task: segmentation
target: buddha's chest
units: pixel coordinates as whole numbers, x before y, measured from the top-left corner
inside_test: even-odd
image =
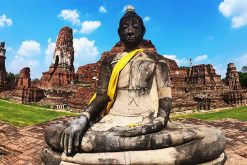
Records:
[[[130,60],[122,70],[119,76],[117,89],[128,89],[132,90],[145,89],[150,89],[152,85],[153,75],[154,77],[155,62],[149,58],[146,54],[142,53],[138,54]],[[126,54],[122,53],[124,54],[120,54],[115,57],[112,63],[112,68],[114,68],[115,64]]]

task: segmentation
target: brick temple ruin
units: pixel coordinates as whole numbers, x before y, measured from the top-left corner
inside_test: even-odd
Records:
[[[47,90],[47,89],[51,89],[55,87],[54,86],[59,88],[62,86],[70,84],[75,80],[75,75],[73,61],[74,63],[74,58],[73,37],[73,33],[72,29],[68,27],[65,27],[60,30],[56,43],[55,50],[53,57],[52,62],[49,68],[49,71],[43,73],[39,85],[38,83],[39,88]]]
[[[6,57],[5,56],[6,51],[5,46],[5,42],[1,42],[0,45],[0,92],[5,90],[6,88],[7,83],[6,80],[6,74],[5,61]]]
[[[30,68],[24,68],[20,71],[20,75],[15,89],[5,94],[5,98],[7,97],[12,101],[24,103],[33,102],[37,102],[41,105],[49,105],[54,108],[59,109],[66,109],[78,112],[82,110],[88,103],[96,88],[101,63],[105,56],[110,56],[122,52],[124,48],[123,43],[119,42],[113,47],[111,51],[104,52],[98,62],[82,66],[81,65],[75,73],[74,65],[73,30],[68,27],[63,27],[59,32],[57,39],[52,61],[48,71],[44,72],[38,83],[34,84],[31,83],[30,74]],[[194,110],[206,110],[218,108],[235,106],[246,105],[247,90],[241,88],[237,71],[233,63],[228,64],[225,81],[222,80],[220,75],[216,73],[212,64],[204,64],[187,67],[179,67],[175,61],[164,57],[169,65],[172,89],[173,107],[173,112],[180,112]],[[4,97],[2,93],[6,92],[6,80],[5,57],[5,53],[4,44],[1,44],[0,51],[0,60],[1,64],[0,73],[0,92],[1,90],[0,96]],[[157,53],[155,47],[150,40],[144,40],[140,46],[150,53]]]
[[[9,97],[10,101],[21,103],[25,103],[38,102],[42,99],[44,98],[44,94],[43,90],[33,86],[32,82],[31,84],[30,72],[30,68],[28,67],[26,67],[22,69],[21,68],[15,89],[11,92]]]

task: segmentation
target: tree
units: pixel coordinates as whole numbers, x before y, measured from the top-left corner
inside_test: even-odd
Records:
[[[241,70],[242,73],[247,73],[247,66],[243,66]]]
[[[32,80],[32,84],[35,84],[39,82],[39,80],[40,79],[36,78]]]
[[[238,72],[239,76],[240,83],[242,87],[247,87],[247,72],[243,73],[242,72]]]
[[[11,89],[15,88],[19,75],[20,74],[15,74],[11,72],[7,72],[6,78],[7,82],[8,85],[10,89]]]

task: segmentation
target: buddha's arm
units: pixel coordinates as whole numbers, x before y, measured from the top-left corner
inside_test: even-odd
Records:
[[[165,127],[168,121],[171,110],[172,102],[171,95],[170,78],[169,73],[169,69],[167,63],[161,61],[157,63],[156,68],[155,74],[156,78],[159,101],[159,104],[158,117],[162,117],[164,120],[164,125]]]
[[[70,154],[76,147],[79,147],[82,137],[84,133],[88,127],[89,123],[97,118],[107,105],[109,99],[107,95],[107,89],[109,80],[111,73],[110,63],[109,58],[105,58],[102,62],[101,70],[100,71],[99,80],[97,86],[96,92],[97,92],[96,98],[87,106],[79,117],[71,122],[69,126],[63,132],[61,137],[60,144],[66,154]]]
[[[96,98],[87,106],[85,110],[82,114],[87,116],[90,120],[91,121],[95,120],[106,107],[109,100],[109,98],[107,94],[107,90],[109,81],[110,80],[111,72],[112,71],[110,66],[111,60],[111,58],[110,57],[106,57],[102,62],[102,63],[99,75],[99,79],[97,83],[96,92]]]

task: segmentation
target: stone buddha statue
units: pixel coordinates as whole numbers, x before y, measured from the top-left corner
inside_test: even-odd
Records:
[[[46,130],[45,139],[50,148],[43,150],[41,157],[46,165],[53,164],[142,164],[197,164],[207,162],[219,162],[223,163],[225,159],[224,155],[225,139],[221,132],[212,128],[203,128],[195,126],[184,126],[179,123],[169,122],[169,118],[172,103],[169,73],[169,67],[164,58],[156,53],[152,53],[142,48],[140,44],[143,40],[146,29],[141,18],[135,11],[133,7],[129,6],[120,21],[118,32],[121,41],[124,45],[123,51],[116,54],[107,56],[103,59],[96,90],[96,93],[89,104],[84,110],[81,115],[70,123],[65,125],[58,124],[50,127]]]

